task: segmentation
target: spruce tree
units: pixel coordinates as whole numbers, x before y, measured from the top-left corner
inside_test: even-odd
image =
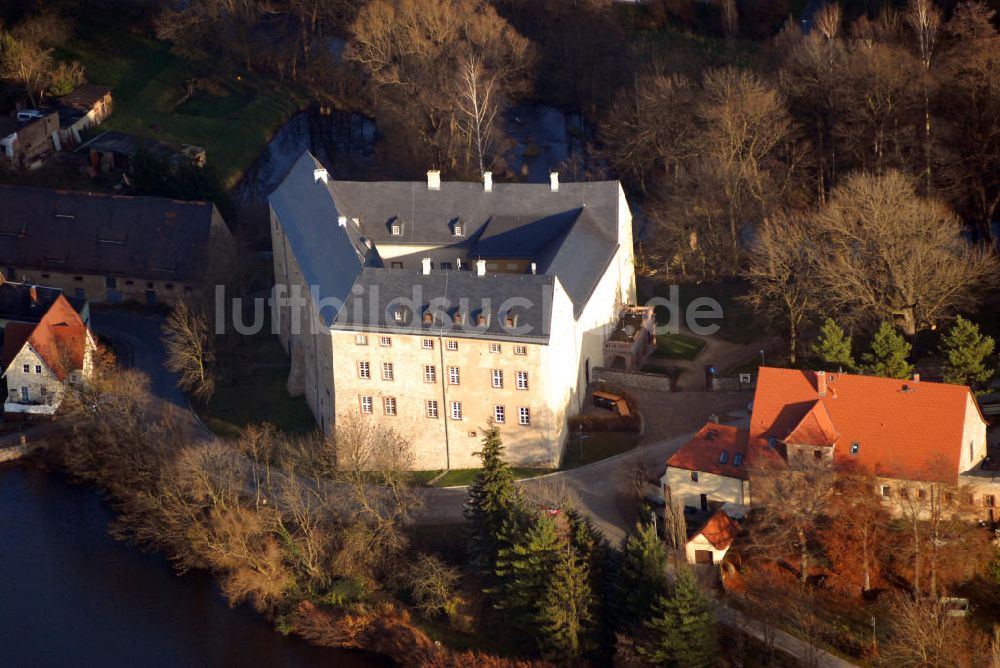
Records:
[[[464,512],[467,523],[467,549],[474,567],[488,573],[493,571],[497,556],[499,535],[505,523],[511,520],[522,504],[522,497],[514,482],[513,474],[503,458],[504,448],[498,426],[490,422],[484,436],[481,450],[478,454],[482,461],[482,468],[477,474],[469,490]]]
[[[569,524],[569,539],[578,556],[585,564],[588,570],[590,595],[586,617],[591,621],[583,627],[589,639],[586,644],[596,650],[595,659],[609,658],[615,644],[608,613],[612,596],[610,573],[611,548],[607,540],[587,516],[571,508],[566,511]]]
[[[872,341],[872,351],[864,357],[867,363],[866,369],[876,375],[885,377],[903,379],[911,376],[913,367],[907,360],[911,350],[911,345],[896,330],[889,322],[882,322]]]
[[[688,569],[680,569],[671,595],[659,597],[653,608],[651,616],[643,624],[645,632],[637,648],[640,656],[653,665],[689,668],[709,668],[714,665],[717,652],[717,630],[711,602],[700,588]]]
[[[650,616],[650,612],[658,597],[667,591],[666,583],[667,552],[663,543],[657,535],[654,526],[637,524],[635,530],[625,537],[621,550],[621,559],[616,578],[614,602],[614,618],[618,629],[628,629],[639,624]]]
[[[852,352],[852,340],[832,318],[827,318],[822,325],[817,339],[812,346],[812,353],[822,361],[824,365],[832,369],[842,368],[848,371],[855,369],[855,363]]]
[[[567,664],[575,661],[593,648],[592,629],[594,620],[592,616],[593,604],[589,566],[570,541],[566,540],[559,552],[555,567],[549,575],[548,586],[537,613],[536,625],[541,651],[545,658],[558,663]]]
[[[945,382],[968,385],[986,382],[993,376],[994,369],[986,365],[986,358],[994,352],[995,342],[991,337],[983,335],[975,323],[958,316],[953,326],[942,338],[942,353],[945,357],[943,372]]]
[[[532,637],[538,637],[537,623],[540,607],[547,594],[550,578],[560,560],[560,552],[563,548],[565,539],[559,536],[553,519],[547,515],[537,514],[526,522],[513,519],[505,523],[500,535],[500,544],[497,554],[495,573],[499,583],[486,591],[492,596],[495,608],[505,611],[505,621]]]

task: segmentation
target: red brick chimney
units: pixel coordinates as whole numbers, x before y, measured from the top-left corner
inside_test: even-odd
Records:
[[[826,375],[825,371],[815,371],[817,394],[820,398],[826,396],[827,392],[827,382]]]

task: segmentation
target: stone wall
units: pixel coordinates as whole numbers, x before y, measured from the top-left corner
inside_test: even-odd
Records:
[[[673,382],[671,378],[661,374],[637,372],[628,372],[609,369],[605,367],[597,367],[592,370],[592,380],[601,381],[627,388],[668,392],[672,391]]]

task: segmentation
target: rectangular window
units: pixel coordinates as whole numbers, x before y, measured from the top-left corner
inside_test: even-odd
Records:
[[[29,388],[26,386],[21,386],[21,401],[25,403],[29,401],[30,397],[29,392]]]
[[[983,496],[984,506],[989,507],[995,507],[995,496],[990,494]]]
[[[491,370],[492,386],[494,388],[503,388],[503,374],[502,370],[498,369]]]
[[[738,466],[742,465],[743,461],[743,455],[741,454],[735,454],[733,458],[733,464],[734,466]]]
[[[697,471],[691,471],[690,476],[691,482],[697,483],[699,478],[699,475]]]
[[[42,366],[40,365],[35,365],[35,373],[37,374],[41,374],[42,372]]]
[[[887,485],[881,485],[880,490],[881,496],[887,498],[891,496],[891,487]]]
[[[390,268],[395,269],[399,269],[403,268],[403,263],[398,261],[392,261],[390,264]]]
[[[393,223],[391,226],[391,234],[395,236],[397,236],[401,234],[401,227],[399,224]]]
[[[490,352],[496,354],[501,353],[501,344],[497,343],[491,343],[490,346]]]
[[[405,318],[405,311],[402,309],[396,309],[394,312],[394,318],[396,322],[403,322]]]
[[[501,405],[495,405],[494,408],[494,421],[499,424],[503,424],[505,421],[505,407]]]
[[[358,364],[359,377],[365,379],[371,379],[370,367],[370,363],[367,361],[359,361]]]
[[[383,397],[384,411],[385,414],[391,416],[396,416],[396,399],[393,397]]]
[[[458,349],[458,342],[454,340],[449,340],[447,343],[447,350],[452,351],[457,351]]]
[[[393,363],[387,362],[382,362],[382,379],[388,381],[394,380],[394,374]]]
[[[522,345],[515,345],[514,348],[514,354],[517,355],[526,355],[526,346]]]
[[[424,382],[429,383],[436,383],[436,367],[432,365],[424,365]]]
[[[722,450],[719,457],[719,463],[722,464],[726,464],[728,461],[728,453],[726,450]]]
[[[426,416],[429,418],[438,418],[438,402],[435,400],[426,400]]]
[[[434,343],[433,339],[424,338],[422,341],[422,349],[434,349]]]
[[[449,369],[449,384],[454,385],[460,385],[460,374],[459,367],[455,366],[451,366]]]
[[[823,454],[822,450],[818,449],[814,450],[814,459],[817,460],[822,460],[823,458]]]
[[[518,390],[528,390],[528,373],[524,371],[516,371],[516,385]]]
[[[371,396],[361,396],[360,399],[361,412],[364,414],[372,414],[373,401]]]
[[[462,403],[454,400],[451,404],[451,418],[454,420],[462,420]]]
[[[530,425],[530,409],[527,407],[519,407],[518,411],[519,421],[519,425]]]
[[[25,374],[29,374],[30,372],[30,365],[28,364],[23,364],[22,368],[22,372]]]
[[[381,336],[380,339],[380,346],[385,347],[390,347],[392,342],[391,337],[387,336]]]

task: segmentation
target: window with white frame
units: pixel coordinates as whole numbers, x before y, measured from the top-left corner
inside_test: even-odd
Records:
[[[518,411],[519,423],[521,425],[531,425],[530,413],[530,409],[527,407],[519,407]]]
[[[42,372],[42,366],[40,365],[35,365],[35,373],[37,374],[41,374]]]
[[[457,351],[458,349],[458,342],[454,340],[449,340],[447,343],[447,350],[452,351]]]
[[[396,322],[403,322],[405,319],[405,310],[401,308],[394,309],[394,318]]]
[[[23,364],[22,367],[22,372],[26,374],[30,374],[30,365],[28,364]]]
[[[449,366],[449,384],[454,385],[460,385],[460,372],[459,367],[455,366]]]
[[[398,223],[391,223],[391,235],[395,236],[399,236],[402,232],[402,226]]]
[[[524,371],[516,371],[516,386],[518,390],[528,390],[528,373]]]
[[[494,408],[494,421],[499,424],[503,424],[505,421],[505,407],[502,405],[495,405]]]
[[[436,367],[433,365],[424,365],[424,382],[429,383],[436,383]]]
[[[356,345],[368,345],[368,340],[367,335],[363,334],[356,334],[355,339]]]
[[[434,349],[434,343],[433,339],[425,338],[422,341],[422,349]]]
[[[456,420],[462,420],[462,406],[461,402],[457,401],[453,401],[451,404],[451,419]]]
[[[383,397],[384,411],[385,414],[391,416],[396,416],[396,399],[393,397]]]
[[[514,348],[514,354],[517,355],[526,355],[526,346],[522,345],[515,345]]]
[[[503,374],[502,370],[498,369],[491,369],[492,388],[503,388]]]
[[[370,363],[367,361],[358,361],[358,367],[359,377],[365,379],[371,379],[370,367]]]
[[[364,414],[371,414],[373,406],[373,401],[371,396],[360,396],[360,402],[361,412]]]
[[[382,379],[388,381],[394,380],[394,374],[393,363],[389,362],[382,362]]]
[[[500,353],[501,353],[501,344],[497,343],[490,343],[490,352],[495,354]]]
[[[385,347],[390,347],[392,342],[391,337],[387,336],[380,336],[380,341],[379,339],[380,346]]]
[[[891,497],[891,487],[888,485],[881,485],[880,488],[881,496],[886,497]]]
[[[426,400],[426,416],[429,418],[438,418],[438,404],[437,400]]]

